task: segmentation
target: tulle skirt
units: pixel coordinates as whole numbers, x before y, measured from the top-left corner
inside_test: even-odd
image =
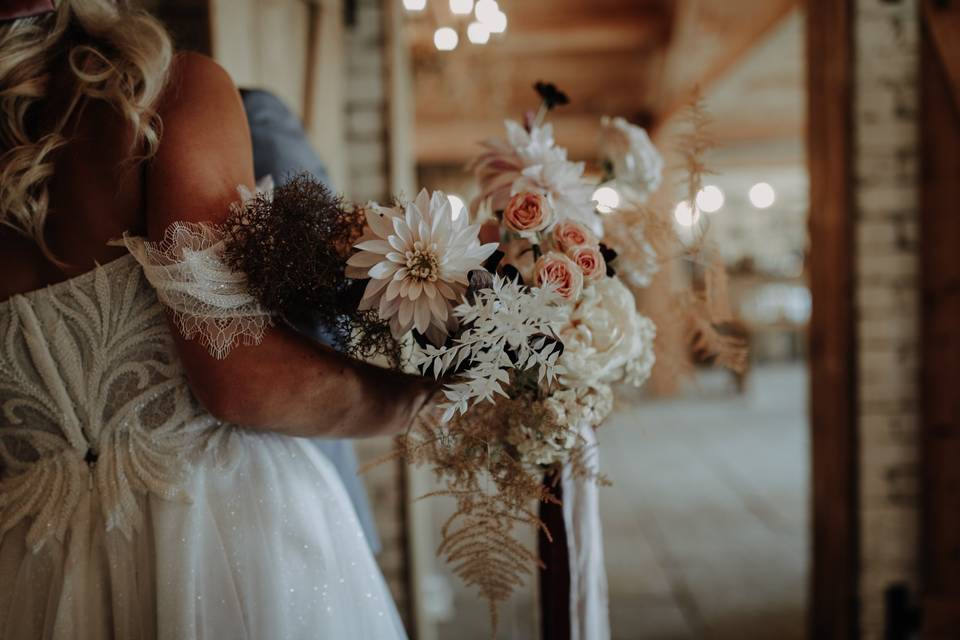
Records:
[[[87,492],[64,542],[51,541],[36,553],[24,546],[25,523],[0,538],[0,639],[142,640],[303,639],[387,640],[406,637],[394,605],[342,485],[327,459],[305,440],[266,434],[239,432],[233,436],[227,464],[205,455],[197,464],[186,487],[189,498],[169,501],[152,495],[140,498],[143,524],[129,540],[118,531],[106,531],[94,488]]]

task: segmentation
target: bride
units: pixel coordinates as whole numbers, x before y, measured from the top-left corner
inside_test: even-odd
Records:
[[[169,39],[155,20],[127,8],[125,0],[0,0],[0,302],[0,639],[71,638],[270,638],[404,638],[403,627],[342,486],[329,463],[303,436],[360,437],[402,431],[421,407],[431,389],[416,380],[348,361],[281,328],[268,328],[265,316],[219,259],[215,224],[225,219],[239,187],[254,185],[250,139],[239,95],[225,72],[206,57],[172,54]]]

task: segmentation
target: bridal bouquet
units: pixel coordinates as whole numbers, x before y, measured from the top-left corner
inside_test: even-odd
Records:
[[[558,502],[551,487],[563,471],[603,483],[592,459],[593,431],[612,412],[615,384],[643,385],[654,363],[655,324],[638,312],[633,294],[617,275],[617,252],[604,243],[604,220],[591,198],[597,184],[586,180],[584,163],[570,162],[544,118],[568,98],[552,85],[537,83],[542,107],[522,123],[507,121],[505,139],[488,141],[472,165],[481,193],[472,205],[475,221],[456,215],[444,193],[422,191],[412,200],[352,206],[306,175],[272,191],[245,195],[227,224],[227,256],[234,268],[245,273],[251,292],[267,310],[294,322],[306,319],[323,326],[331,344],[347,355],[441,380],[444,387],[435,412],[428,412],[401,440],[398,455],[435,470],[445,489],[434,494],[454,497],[459,508],[443,528],[440,554],[490,602],[492,614],[539,560],[510,534],[518,523],[538,527],[549,535],[532,506],[537,502]],[[662,161],[643,130],[619,120],[604,121],[603,167],[625,196],[640,200],[659,186]],[[656,264],[624,265],[632,280],[655,269]],[[482,223],[498,242],[481,243]]]

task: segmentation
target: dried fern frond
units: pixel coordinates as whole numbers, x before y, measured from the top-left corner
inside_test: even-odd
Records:
[[[396,454],[415,466],[428,466],[445,489],[428,493],[420,498],[448,497],[455,501],[454,513],[443,526],[437,552],[467,586],[475,588],[489,605],[495,635],[498,608],[515,590],[523,585],[540,563],[535,550],[528,548],[514,534],[518,526],[542,530],[550,540],[550,533],[531,506],[540,503],[560,504],[551,489],[543,483],[544,467],[525,463],[509,442],[508,433],[513,417],[526,415],[547,433],[553,426],[538,414],[541,405],[529,389],[519,385],[509,388],[510,398],[500,398],[497,403],[480,403],[448,423],[442,423],[437,412],[424,414],[399,441]],[[571,454],[570,466],[580,477],[589,477],[602,484],[608,483],[607,479],[592,472],[584,461],[587,454],[584,443],[578,442]],[[559,477],[560,464],[553,466],[554,476]]]
[[[471,493],[438,492],[433,495],[453,495],[457,500],[457,510],[442,527],[441,534],[442,540],[437,553],[451,565],[452,570],[467,586],[475,587],[489,605],[493,634],[497,630],[499,605],[509,599],[514,590],[523,586],[535,566],[542,566],[536,554],[513,537],[513,528],[519,524],[540,529],[550,534],[538,517],[529,509],[519,510],[501,500],[498,495],[478,491]]]

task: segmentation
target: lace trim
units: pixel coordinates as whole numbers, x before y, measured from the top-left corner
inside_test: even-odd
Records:
[[[140,264],[148,281],[155,288],[159,301],[173,311],[176,322],[183,335],[189,339],[197,337],[215,358],[224,359],[236,344],[256,345],[260,343],[272,318],[247,291],[245,275],[230,268],[223,259],[224,244],[222,228],[207,224],[176,222],[167,229],[162,242],[154,243],[139,237],[124,236],[120,241]]]

